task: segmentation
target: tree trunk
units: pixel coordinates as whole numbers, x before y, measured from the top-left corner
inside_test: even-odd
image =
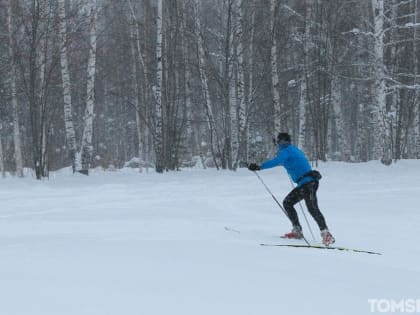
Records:
[[[136,55],[141,52],[136,51],[135,46],[133,43],[133,39],[135,39],[134,33],[136,32],[132,29],[137,28],[137,25],[133,20],[133,24],[131,28],[131,35],[132,39],[130,43],[131,47],[132,55],[134,60],[133,65],[133,78],[134,102],[135,110],[136,126],[138,145],[138,149],[137,153],[139,160],[141,160],[143,151],[142,146],[142,125],[140,115],[140,104],[139,100],[141,92],[139,88],[139,74],[138,76],[139,69],[139,65],[137,64],[137,60]],[[139,165],[139,172],[142,172],[142,167],[143,166]]]
[[[42,146],[42,130],[40,127],[41,116],[40,105],[38,100],[37,89],[39,85],[38,78],[38,68],[37,59],[39,40],[38,35],[40,20],[40,5],[38,1],[34,0],[31,3],[31,12],[32,16],[30,33],[28,60],[29,64],[28,69],[28,97],[30,112],[31,139],[33,166],[35,170],[35,177],[39,180],[43,177],[42,172],[42,158],[41,154]]]
[[[238,42],[236,52],[237,57],[238,61],[237,74],[237,94],[238,98],[237,103],[238,108],[237,112],[238,120],[237,124],[238,132],[238,148],[235,155],[234,162],[234,168],[236,169],[240,160],[246,160],[247,132],[247,124],[246,120],[247,112],[246,114],[247,108],[245,94],[245,72],[244,49],[244,33],[242,25],[243,21],[244,11],[244,4],[241,0],[237,0],[237,16],[236,31]]]
[[[40,120],[39,125],[41,130],[40,141],[41,141],[40,146],[40,166],[42,177],[48,177],[48,148],[47,144],[48,140],[47,111],[47,104],[46,81],[46,76],[48,45],[48,29],[45,35],[41,37],[40,44],[41,48],[40,55],[39,67],[40,71],[39,76],[40,87],[39,91],[40,112],[39,119]]]
[[[223,169],[233,169],[233,151],[235,151],[237,146],[237,109],[236,98],[235,79],[233,71],[233,56],[234,58],[233,41],[234,34],[233,31],[233,0],[229,0],[226,2],[227,8],[226,27],[225,29],[226,33],[221,36],[221,42],[223,43],[222,54],[224,61],[222,78],[223,86],[222,84],[223,105],[222,109],[224,138],[223,143],[222,158],[221,165]]]
[[[402,130],[403,126],[400,120],[402,113],[398,109],[398,105],[400,97],[400,91],[397,87],[392,91],[391,100],[389,106],[390,107],[387,111],[386,117],[388,121],[389,135],[390,136],[389,140],[391,159],[393,158],[397,160],[401,158],[402,150],[403,133]],[[391,26],[390,39],[390,43],[398,37],[398,33],[397,29],[398,25],[398,6],[399,0],[392,0],[391,4],[390,28]],[[390,53],[390,62],[395,70],[399,67],[399,60],[397,52],[397,45],[392,45]]]
[[[134,73],[135,106],[136,116],[136,127],[138,139],[138,156],[140,160],[146,160],[145,148],[145,144],[143,140],[146,139],[142,132],[147,128],[142,128],[145,122],[142,123],[140,112],[141,112],[140,104],[145,105],[146,101],[146,91],[148,88],[147,80],[145,70],[145,64],[142,53],[140,42],[139,24],[135,14],[133,5],[131,0],[129,0],[130,11],[132,16],[132,20],[131,35],[132,38],[131,43],[132,53],[134,60],[134,65],[133,69]],[[142,172],[142,165],[139,166],[139,171]],[[141,85],[139,85],[139,80],[141,80]],[[133,40],[136,44],[134,46]]]
[[[164,169],[163,135],[163,126],[162,103],[162,88],[163,78],[162,55],[162,49],[163,37],[162,24],[163,12],[162,10],[163,0],[158,0],[157,23],[157,30],[156,53],[157,65],[156,72],[156,76],[155,99],[156,102],[155,107],[155,124],[156,122],[154,140],[155,148],[156,172],[162,173]]]
[[[414,77],[415,91],[413,108],[414,116],[413,124],[414,146],[414,154],[415,158],[420,159],[420,90],[418,77],[419,73],[419,63],[420,61],[418,57],[419,52],[418,47],[418,42],[417,34],[418,30],[417,27],[414,27],[413,42],[413,60],[415,65],[414,70]],[[415,5],[414,6],[414,22],[413,20],[414,25],[417,25],[418,4],[417,1],[419,0],[414,0]]]
[[[248,56],[248,106],[247,111],[254,106],[254,97],[255,93],[254,86],[254,51],[255,31],[256,27],[255,26],[255,17],[256,13],[255,10],[252,10],[250,36],[248,51],[249,51]],[[246,126],[246,137],[245,158],[247,163],[249,161],[250,139],[251,134],[250,129],[250,125],[248,117],[249,117],[247,112]]]
[[[0,132],[0,168],[1,175],[4,179],[5,177],[5,170],[4,159],[3,150],[2,137]],[[0,124],[0,130],[1,132],[2,127],[1,129],[1,122]]]
[[[391,141],[391,137],[390,122],[386,104],[386,89],[384,55],[384,0],[372,0],[373,13],[374,19],[374,32],[375,38],[374,42],[375,70],[375,82],[374,101],[377,108],[376,122],[378,127],[377,130],[375,145],[375,154],[377,158],[380,158],[381,162],[388,165],[392,162]]]
[[[195,36],[197,41],[198,49],[198,67],[200,76],[201,86],[204,101],[205,105],[205,110],[207,118],[208,126],[210,134],[210,150],[212,154],[213,160],[217,169],[219,169],[219,166],[217,162],[214,147],[214,142],[218,143],[217,136],[215,131],[213,111],[212,108],[212,104],[209,91],[208,80],[207,75],[205,69],[205,54],[203,38],[201,27],[200,15],[201,9],[201,0],[195,0],[195,4],[194,8],[195,12]]]
[[[80,172],[88,176],[92,156],[93,146],[92,148],[93,129],[95,94],[96,57],[97,35],[96,29],[97,19],[97,13],[96,0],[91,0],[90,7],[90,46],[88,63],[87,74],[87,91],[86,108],[84,118],[84,125],[80,155],[81,161],[81,168]]]
[[[276,6],[277,0],[270,0],[270,4],[271,17],[270,21],[271,41],[271,82],[273,97],[274,123],[274,135],[281,131],[281,109],[279,89],[278,63],[276,31]]]
[[[344,125],[344,116],[342,110],[340,88],[338,78],[337,76],[334,76],[331,82],[331,96],[332,106],[333,114],[332,112],[333,119],[330,120],[330,124],[329,139],[332,138],[331,131],[331,125],[335,123],[336,137],[336,147],[330,143],[329,148],[331,149],[336,148],[335,152],[340,152],[340,160],[349,161],[351,153],[349,147],[349,140],[346,136],[346,131]]]
[[[310,101],[309,94],[309,78],[310,57],[311,35],[310,33],[311,29],[311,22],[313,17],[312,12],[311,4],[306,3],[305,10],[304,28],[303,53],[303,66],[302,70],[300,87],[299,104],[299,128],[298,145],[305,153],[309,149],[307,146],[307,138],[309,134],[307,128],[307,113],[308,105]]]
[[[201,137],[200,132],[199,125],[196,121],[195,117],[195,113],[192,100],[193,91],[192,90],[191,85],[193,81],[192,71],[190,63],[190,54],[187,25],[187,5],[186,1],[182,1],[182,29],[181,33],[182,39],[182,45],[184,60],[184,74],[185,78],[184,83],[185,107],[186,114],[185,114],[187,122],[186,125],[186,130],[187,138],[191,146],[191,156],[195,156],[198,152],[204,169],[206,167],[204,161],[204,155],[202,151],[201,142]]]
[[[366,122],[370,120],[367,118],[365,106],[362,104],[358,104],[357,116],[356,131],[357,137],[355,143],[355,154],[358,161],[366,162],[368,160],[369,150],[369,146],[368,135],[369,131],[366,127]]]
[[[71,85],[70,75],[68,63],[67,44],[67,27],[65,5],[65,0],[58,0],[59,20],[60,49],[60,54],[61,72],[63,88],[64,117],[66,138],[70,160],[71,160],[73,173],[75,172],[75,165],[76,143],[75,132],[73,122],[72,108]]]
[[[306,119],[307,89],[307,85],[306,76],[304,73],[301,78],[300,86],[299,103],[299,120],[298,145],[301,149],[301,150],[305,151],[305,141],[306,123]]]
[[[22,153],[21,138],[19,120],[19,109],[17,96],[16,79],[16,69],[14,49],[13,35],[12,12],[12,1],[14,0],[9,0],[8,7],[8,23],[9,55],[11,68],[10,71],[10,84],[13,119],[13,128],[14,148],[15,152],[16,174],[19,177],[23,177],[23,162]],[[2,166],[2,170],[4,169]]]

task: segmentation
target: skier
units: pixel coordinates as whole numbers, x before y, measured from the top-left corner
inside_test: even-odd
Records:
[[[285,238],[296,239],[303,239],[302,229],[294,205],[304,199],[310,213],[318,225],[321,231],[322,243],[327,246],[334,243],[335,239],[329,231],[324,217],[319,208],[316,194],[321,176],[319,172],[312,169],[308,160],[302,151],[295,146],[291,144],[291,136],[287,133],[279,133],[276,141],[279,150],[277,156],[270,160],[264,162],[260,165],[253,163],[249,164],[248,169],[252,171],[257,171],[274,167],[280,165],[284,166],[291,178],[298,185],[286,197],[283,202],[284,207],[293,226],[292,231],[284,235]]]

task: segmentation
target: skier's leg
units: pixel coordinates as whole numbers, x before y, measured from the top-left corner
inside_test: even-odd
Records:
[[[299,227],[301,230],[301,225],[300,225],[297,213],[294,207],[294,205],[300,201],[304,198],[304,192],[301,187],[296,187],[287,195],[283,201],[283,205],[288,215],[288,216],[292,223],[293,227]]]
[[[319,208],[316,194],[319,184],[319,183],[314,181],[306,184],[301,188],[305,189],[305,195],[304,197],[307,208],[310,213],[318,225],[321,231],[327,229],[328,229],[326,223],[325,219]]]

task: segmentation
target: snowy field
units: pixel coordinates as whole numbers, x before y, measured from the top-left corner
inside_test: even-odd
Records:
[[[323,175],[318,196],[320,206],[337,241],[336,245],[377,251],[383,256],[341,251],[258,246],[262,243],[282,244],[303,242],[282,240],[278,236],[290,230],[289,222],[253,173],[243,169],[236,172],[208,170],[186,170],[159,175],[153,172],[141,174],[131,169],[113,172],[94,171],[91,176],[73,175],[67,170],[52,174],[50,180],[40,182],[30,177],[23,179],[10,178],[0,179],[0,315],[268,315],[321,314],[348,315],[372,314],[368,299],[420,299],[420,161],[402,161],[389,167],[373,162],[360,164],[326,163],[318,167]],[[281,201],[292,186],[283,168],[276,168],[259,173]],[[297,207],[308,240],[314,242],[299,207]],[[313,220],[308,217],[319,244],[320,236]]]

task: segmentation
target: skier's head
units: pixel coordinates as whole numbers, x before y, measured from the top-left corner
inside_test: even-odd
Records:
[[[290,144],[291,142],[291,136],[287,133],[283,132],[279,132],[277,136],[277,144],[284,145]]]

